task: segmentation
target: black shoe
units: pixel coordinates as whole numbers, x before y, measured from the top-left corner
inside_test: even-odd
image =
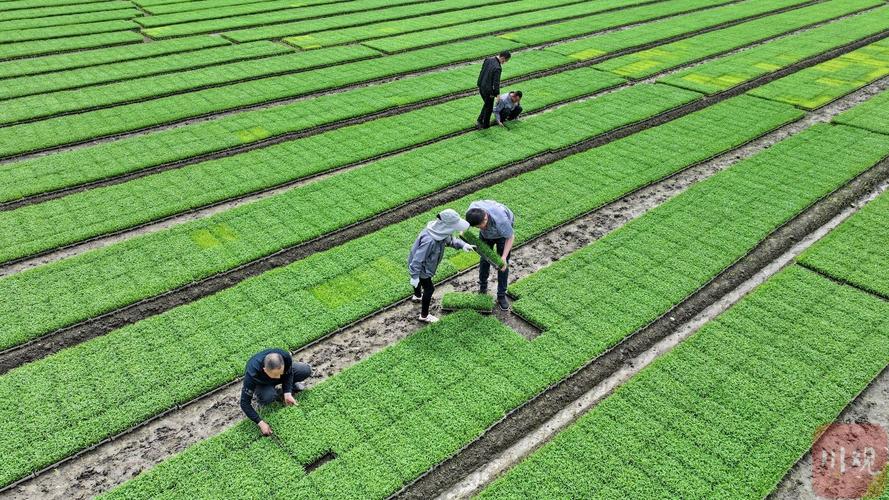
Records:
[[[478,290],[478,293],[483,295],[488,293],[488,290],[486,286],[480,286]]]
[[[501,296],[497,298],[497,303],[500,309],[506,311],[510,310],[510,305],[507,298],[505,296]]]

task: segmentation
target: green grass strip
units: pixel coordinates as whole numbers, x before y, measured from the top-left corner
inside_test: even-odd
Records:
[[[441,309],[452,311],[466,309],[481,312],[492,312],[494,304],[494,298],[488,294],[458,292],[445,293],[442,299]]]
[[[504,138],[495,132],[459,136],[389,158],[219,214],[148,235],[0,280],[0,318],[10,318],[0,322],[0,346],[14,345],[33,336],[157,294],[309,240],[488,171],[552,149],[558,149],[689,102],[700,95],[665,86],[641,85],[588,101],[569,104],[557,110],[524,120],[509,130],[512,148],[494,148]],[[0,223],[0,234],[7,236],[3,256],[28,254],[46,226],[34,227],[9,218]],[[80,306],[72,307],[72,294],[78,295],[96,287],[104,291],[87,301],[73,300]],[[87,207],[87,211],[67,211],[71,222],[97,207]],[[590,125],[582,128],[566,126],[583,117]],[[15,210],[23,215],[42,208],[38,205]],[[177,262],[158,273],[156,262]],[[155,197],[155,192],[145,192],[142,196]],[[476,158],[468,166],[464,158]],[[66,304],[62,309],[49,303]]]
[[[812,436],[837,416],[889,362],[889,304],[824,279],[795,265],[769,280],[741,302],[639,373],[579,420],[483,491],[479,499],[548,498],[765,498],[790,468],[812,445]]]
[[[301,406],[266,417],[297,463],[305,463],[331,448],[339,457],[287,490],[297,497],[381,497],[452,454],[517,405],[568,374],[669,309],[751,249],[772,230],[876,162],[874,146],[889,152],[889,139],[855,129],[820,126],[781,143],[718,174],[587,247],[516,283],[522,297],[514,304],[524,311],[536,310],[547,330],[530,342],[492,321],[472,324],[470,313],[447,317],[433,329],[425,329],[301,396]],[[228,493],[239,482],[216,471],[228,470],[223,454],[198,476],[182,474],[207,457],[197,450],[215,443],[258,438],[254,424],[246,423],[191,449],[118,489],[110,497],[188,496],[196,491]],[[553,208],[568,205],[597,182],[577,182],[595,164],[587,157],[560,172],[535,172],[546,189],[521,176],[479,195],[486,197],[500,188],[517,215],[517,223],[537,224],[536,215],[549,220]],[[449,388],[431,387],[419,407],[407,391],[389,392],[389,376],[409,387],[416,381],[424,394],[428,378],[449,380]],[[444,427],[433,434],[411,432],[429,412],[443,417]],[[618,154],[607,165],[608,176],[617,179],[637,167]],[[630,136],[651,165],[664,160],[649,134],[647,143]],[[392,467],[393,459],[364,460],[376,448],[410,467]],[[363,265],[353,272],[356,283],[376,282]],[[335,436],[321,423],[321,414],[336,416],[330,425],[343,431]],[[709,118],[732,116],[739,109],[726,106]],[[425,376],[402,375],[401,369],[416,365]],[[436,349],[424,349],[417,344],[435,336]],[[294,327],[277,322],[279,336],[288,335]],[[290,310],[308,307],[289,294]],[[269,312],[257,315],[257,321],[279,321]],[[574,181],[574,190],[564,190],[560,177]],[[681,158],[707,153],[688,148]],[[455,368],[439,377],[438,364]],[[736,106],[754,103],[747,98],[734,101]],[[417,446],[402,448],[401,442],[414,442]],[[703,150],[715,151],[702,139]],[[391,240],[393,228],[383,230]],[[390,359],[388,352],[404,352]],[[360,443],[374,443],[371,451]],[[683,149],[691,143],[676,141]],[[341,283],[340,293],[351,285]],[[691,133],[686,141],[697,142]],[[334,298],[337,290],[327,289]]]
[[[89,66],[161,56],[205,48],[229,45],[229,42],[219,37],[205,36],[192,37],[166,41],[129,45],[125,47],[115,47],[90,50],[75,53],[45,56],[12,61],[0,62],[0,78],[21,77],[33,74],[67,70]]]
[[[0,168],[0,200],[6,201],[162,164],[239,146],[270,137],[305,129],[471,88],[478,73],[478,65],[472,65],[418,76],[402,78],[392,82],[321,96],[292,104],[245,112],[150,134],[140,135],[9,164],[6,168]],[[562,65],[570,61],[563,56],[546,51],[531,51],[505,66],[503,72],[504,79]],[[434,119],[435,127],[417,128],[414,121],[409,139],[431,138],[430,133],[460,130],[467,125],[465,116],[438,115]],[[544,102],[556,95],[564,95],[566,89],[536,89],[536,95],[527,102]],[[366,144],[362,138],[363,149],[357,150],[344,144],[339,146],[339,155],[346,151],[381,151],[377,142]],[[313,166],[326,157],[307,158]],[[462,102],[472,101],[475,108],[479,106],[477,98],[471,97]],[[324,144],[325,150],[331,150],[332,145]],[[342,106],[341,102],[350,102],[351,106]],[[431,116],[427,114],[423,120],[429,121]]]
[[[473,96],[404,114],[373,121],[224,158],[164,172],[108,187],[89,190],[12,211],[0,212],[0,233],[9,235],[0,248],[27,244],[29,249],[48,248],[144,223],[188,210],[272,187],[310,175],[377,156],[468,128],[479,105],[478,98]],[[625,80],[610,74],[583,68],[524,83],[522,89],[536,96],[526,101],[525,108],[529,113],[548,105],[618,85]],[[22,241],[13,236],[15,227],[30,227],[29,232],[20,234],[28,241]],[[416,124],[425,121],[429,125],[418,132]],[[77,214],[78,224],[69,224],[72,214]],[[429,120],[431,113],[441,118]]]
[[[107,46],[139,43],[143,41],[142,36],[133,31],[121,31],[117,32],[84,35],[53,39],[4,44],[0,45],[0,60],[28,56],[34,56],[66,51]]]
[[[547,48],[578,60],[585,60],[603,56],[618,50],[641,45],[711,27],[741,18],[760,14],[787,7],[804,3],[798,0],[783,0],[771,2],[762,2],[753,0],[722,6],[706,10],[668,18],[621,30],[568,42]],[[523,31],[509,37],[513,39],[523,40],[531,34],[522,35]],[[550,27],[543,27],[536,30],[556,29],[557,25]],[[535,33],[533,40],[539,35]]]
[[[397,55],[316,69],[295,74],[270,77],[140,102],[29,123],[0,128],[0,156],[41,149],[144,128],[193,117],[305,94],[452,63],[476,59],[502,50],[516,48],[514,43],[495,38],[488,38],[409,52]],[[333,47],[322,50],[300,53],[308,61],[316,57],[319,64],[333,64],[343,59],[352,60],[359,54],[377,53],[372,49],[358,45],[354,46]]]
[[[358,2],[340,3],[299,8],[283,11],[245,15],[229,18],[215,19],[148,28],[143,31],[150,36],[161,38],[167,37],[226,31],[226,36],[240,42],[276,38],[303,33],[339,28],[405,17],[426,15],[444,11],[474,7],[491,3],[500,3],[504,0],[443,0],[432,2],[407,2],[399,0],[394,6],[392,0],[362,0]],[[378,10],[351,12],[356,7],[366,9],[378,8]],[[327,16],[310,19],[305,18],[316,16]],[[237,28],[248,28],[235,31],[229,31]]]
[[[23,42],[59,38],[79,35],[94,34],[119,31],[133,29],[139,26],[135,23],[128,20],[111,20],[113,21],[93,22],[81,24],[75,24],[60,26],[43,27],[24,29],[17,29],[13,31],[0,31],[0,44],[8,44],[16,42]]]
[[[285,42],[307,49],[380,38],[379,42],[386,46],[385,41],[394,35],[414,32],[423,41],[416,46],[430,45],[461,38],[466,38],[475,34],[481,35],[512,26],[544,21],[572,15],[579,15],[637,3],[645,0],[603,0],[579,3],[574,0],[520,0],[511,2],[394,21],[388,21],[353,27],[324,31],[287,38]],[[404,47],[394,50],[392,45],[388,45],[385,52],[393,52],[411,47]],[[435,34],[430,37],[424,37],[425,30],[434,29]],[[449,34],[442,35],[442,30],[450,30]],[[549,8],[563,6],[557,9]],[[373,43],[366,45],[374,47]]]
[[[101,1],[85,4],[80,4],[64,6],[22,9],[9,11],[0,11],[0,22],[47,17],[53,17],[67,15],[116,10],[125,10],[133,8],[133,4],[124,0],[111,0],[109,1]]]
[[[799,106],[805,109],[815,109],[825,105],[866,85],[889,74],[889,40],[883,40],[773,82],[763,87],[753,90],[751,94]]]
[[[110,106],[131,101],[149,99],[171,94],[183,93],[204,87],[224,85],[246,80],[254,80],[283,73],[294,73],[338,62],[344,62],[380,55],[377,51],[361,46],[345,46],[316,51],[295,53],[273,42],[264,41],[225,47],[232,58],[244,60],[166,74],[128,80],[91,87],[53,92],[6,100],[0,110],[0,124],[48,117],[54,115]],[[147,61],[141,60],[142,64],[148,65]]]
[[[232,46],[212,47],[207,49],[75,69],[48,75],[27,76],[8,79],[0,90],[0,98],[5,99],[43,94],[29,99],[7,101],[3,107],[10,106],[10,115],[0,112],[1,117],[30,117],[26,107],[42,103],[45,110],[38,114],[50,114],[101,105],[171,92],[243,78],[252,69],[257,73],[279,71],[283,68],[304,65],[304,57],[296,54],[279,44],[263,41]],[[56,91],[111,82],[119,80],[131,80],[123,83],[88,89],[72,90],[61,94]],[[225,63],[274,55],[292,53],[288,57],[263,59],[259,61],[234,65]],[[175,75],[147,79],[143,78],[158,73],[171,73],[177,71]],[[208,66],[214,67],[198,71],[193,69]],[[48,105],[56,99],[60,101],[55,105]]]
[[[660,80],[666,83],[707,93],[714,93],[726,90],[752,78],[773,72],[801,60],[879,32],[889,29],[889,7],[882,7],[875,10],[781,39],[676,73]],[[832,66],[828,63],[823,63],[811,68],[784,78],[794,85],[806,85],[803,80],[816,73],[829,71]],[[873,50],[860,49],[851,53],[856,59],[863,53],[869,53],[871,57],[885,59],[885,42],[881,42],[881,48]],[[783,88],[784,84],[771,83],[767,88]]]
[[[0,417],[10,411],[10,418],[0,418],[0,450],[6,458],[0,465],[0,483],[5,483],[141,421],[171,405],[189,399],[240,375],[246,352],[271,344],[295,348],[403,298],[409,293],[404,261],[416,233],[442,206],[408,220],[244,282],[228,290],[118,330],[11,371],[0,378],[0,395],[16,394],[17,405],[0,408]],[[742,96],[652,129],[560,161],[448,204],[461,212],[475,199],[499,199],[516,212],[518,243],[676,171],[737,146],[802,115],[800,111],[783,104]],[[225,239],[239,236],[221,227],[195,234],[205,245],[218,238],[220,244],[164,261],[151,275],[166,272],[186,259],[205,260],[221,258]],[[474,254],[450,252],[439,268],[439,279],[477,263]],[[136,259],[152,259],[145,250],[134,248],[123,268],[102,267],[108,277],[131,272]],[[859,148],[869,151],[888,146],[865,140],[866,132],[860,132],[855,146],[842,151],[844,158],[855,157]],[[654,99],[636,94],[623,103],[611,101],[616,113],[625,115],[634,104]],[[180,362],[182,355],[197,348],[206,353],[198,365]],[[79,375],[104,372],[112,367],[126,366],[126,376],[103,377]],[[528,119],[506,133],[512,134],[527,126],[539,136],[548,135]],[[98,296],[90,288],[71,290],[88,301]],[[65,394],[66,414],[59,414],[57,394]],[[848,174],[830,165],[837,182]],[[110,282],[102,287],[104,294],[116,289]],[[15,290],[34,290],[34,281]],[[264,224],[258,233],[276,227],[272,224]],[[821,179],[825,169],[808,176]],[[71,373],[70,379],[57,377],[59,372]],[[573,113],[567,117],[572,124],[580,115]],[[405,179],[415,178],[414,172],[405,172]],[[788,179],[790,190],[798,184]],[[69,309],[53,308],[59,314]],[[185,369],[190,375],[178,376]]]
[[[601,69],[634,79],[641,79],[674,66],[690,63],[808,26],[882,4],[884,2],[869,0],[833,0],[729,27],[606,61],[596,66]],[[866,15],[871,25],[889,24],[885,9],[880,9]]]
[[[833,121],[837,123],[846,124],[869,130],[886,134],[889,134],[889,92],[885,91],[850,109],[844,112],[836,117]]]
[[[868,204],[801,256],[801,262],[826,274],[889,298],[889,253],[889,194],[883,193]]]
[[[0,20],[0,31],[16,30],[34,28],[44,28],[54,26],[59,26],[82,23],[91,23],[99,21],[120,20],[132,19],[142,14],[138,9],[119,9],[115,10],[47,17],[4,21]]]

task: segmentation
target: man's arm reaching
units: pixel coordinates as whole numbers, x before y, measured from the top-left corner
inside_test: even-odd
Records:
[[[252,405],[252,401],[255,388],[255,384],[250,381],[249,377],[244,379],[244,381],[240,397],[240,407],[241,409],[249,419],[258,424],[261,420],[259,415]]]

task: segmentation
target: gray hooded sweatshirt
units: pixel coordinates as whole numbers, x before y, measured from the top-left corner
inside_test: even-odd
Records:
[[[457,249],[462,249],[468,244],[460,239],[454,237],[449,233],[435,232],[435,221],[432,221],[420,232],[411,249],[408,259],[408,265],[409,273],[412,278],[432,278],[435,274],[444,254],[444,247],[448,245]]]

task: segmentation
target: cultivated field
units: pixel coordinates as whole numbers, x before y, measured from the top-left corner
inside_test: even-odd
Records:
[[[832,421],[889,425],[889,144],[889,2],[878,0],[0,0],[0,402],[0,498],[437,498],[814,498],[826,495],[808,451]],[[515,246],[510,256],[510,312],[477,292],[479,253],[448,250],[435,275],[434,326],[418,321],[405,260],[418,233],[446,207],[463,214],[475,200],[498,200],[515,213]],[[237,405],[246,361],[268,347],[282,347],[315,369],[296,406],[269,405],[259,410],[275,434],[265,438]],[[522,115],[504,126],[477,130],[480,62],[507,50],[513,55],[503,64],[501,92],[522,90]],[[889,498],[879,460],[867,481],[871,497]]]

